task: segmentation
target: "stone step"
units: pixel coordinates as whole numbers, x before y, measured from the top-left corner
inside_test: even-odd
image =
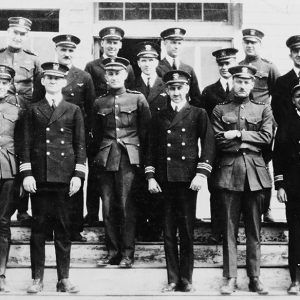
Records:
[[[193,283],[196,290],[188,294],[180,292],[166,293],[161,293],[161,290],[167,280],[167,271],[163,268],[141,268],[123,269],[111,268],[107,269],[73,268],[70,271],[70,277],[71,281],[79,286],[81,291],[77,296],[73,297],[68,295],[68,299],[95,299],[96,295],[98,299],[143,299],[147,298],[156,299],[167,299],[171,297],[177,296],[177,299],[189,298],[206,299],[215,299],[219,294],[219,290],[223,281],[222,274],[222,270],[218,268],[195,268],[193,278]],[[290,282],[289,276],[287,268],[262,268],[260,277],[269,291],[269,295],[282,299],[286,294],[286,290]],[[31,282],[31,272],[29,268],[13,268],[7,270],[7,280],[11,288],[11,293],[6,295],[8,299],[19,297],[27,296],[26,289]],[[55,288],[57,279],[55,268],[49,268],[45,270],[44,285],[44,291],[39,294],[42,300],[44,296],[52,297],[49,299],[54,299],[54,297],[63,295],[63,293],[56,293]],[[248,281],[245,269],[243,268],[238,270],[238,291],[234,293],[234,298],[241,297],[244,299],[262,299],[256,294],[248,291]],[[40,299],[37,295],[35,299]],[[3,294],[0,297],[4,299]]]

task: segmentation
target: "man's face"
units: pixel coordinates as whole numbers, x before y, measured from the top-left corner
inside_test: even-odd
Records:
[[[294,66],[298,67],[299,69],[300,67],[300,48],[292,48],[290,51],[290,57],[292,60],[294,64]]]
[[[4,98],[7,94],[10,84],[10,80],[6,79],[0,79],[0,99]]]
[[[114,89],[116,89],[124,87],[127,76],[128,75],[126,70],[122,69],[123,70],[107,70],[106,73],[105,77],[107,81],[109,86]]]
[[[175,58],[179,56],[179,53],[182,46],[182,40],[174,40],[166,39],[168,40],[164,40],[164,44],[166,49],[167,54],[171,57]]]
[[[17,29],[17,27],[15,28],[8,28],[7,33],[8,31],[8,46],[13,47],[11,48],[19,49],[23,48],[25,40],[27,39],[28,33],[29,32],[24,32]]]
[[[110,39],[105,39],[101,41],[101,46],[103,50],[103,53],[109,57],[115,57],[119,54],[118,53],[122,46],[122,42],[120,40]]]
[[[186,101],[187,95],[189,91],[189,85],[185,84],[178,84],[174,85],[168,85],[166,89],[167,94],[170,96],[171,101],[175,103],[179,103],[183,101]]]
[[[148,75],[155,74],[156,70],[156,68],[158,65],[158,59],[154,58],[145,58],[141,57],[143,58],[139,58],[138,63],[139,68],[140,66],[141,72],[142,72],[146,75]]]
[[[233,91],[235,96],[243,98],[248,97],[250,93],[254,86],[254,79],[250,78],[251,79],[247,78],[235,77],[233,79]]]
[[[300,110],[300,90],[297,90],[292,97],[292,100],[297,109]]]
[[[61,93],[62,88],[66,85],[66,81],[64,78],[55,76],[53,75],[44,75],[41,80],[42,85],[44,86],[47,93],[50,94],[55,95],[53,94]]]
[[[58,62],[64,65],[72,65],[73,58],[74,52],[75,49],[70,47],[62,46],[56,46],[55,51],[56,49],[57,58]]]
[[[220,75],[222,77],[226,79],[230,78],[231,76],[230,72],[227,70],[231,67],[235,66],[236,64],[236,59],[232,58],[229,59],[225,61],[221,61],[217,62]]]
[[[247,56],[258,56],[260,54],[261,42],[257,40],[252,40],[244,39],[243,42],[243,48],[246,55]]]

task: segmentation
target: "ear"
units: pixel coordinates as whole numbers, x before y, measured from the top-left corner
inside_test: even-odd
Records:
[[[168,95],[170,95],[169,92],[168,86],[167,88],[166,86],[165,91],[167,94]]]
[[[67,84],[67,80],[68,79],[64,78],[62,80],[62,85],[64,88]]]
[[[44,87],[45,85],[45,78],[43,76],[41,79],[41,83]]]

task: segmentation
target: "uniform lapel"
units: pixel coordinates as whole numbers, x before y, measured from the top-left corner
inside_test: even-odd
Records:
[[[67,108],[67,102],[63,100],[59,103],[59,104],[55,109],[53,112],[49,121],[49,125],[56,121],[58,119],[66,112]]]
[[[53,112],[50,106],[49,105],[49,104],[45,97],[44,99],[40,101],[38,108],[43,115],[44,115],[47,120],[49,120],[50,119],[52,114],[53,114]]]
[[[77,71],[75,67],[73,66],[72,66],[68,73],[66,77],[67,82],[67,86],[66,87],[72,83],[76,78]]]
[[[151,87],[150,92],[147,99],[149,103],[154,99],[162,92],[164,88],[164,84],[161,78],[159,77],[157,77],[155,81],[153,86]]]
[[[190,108],[190,106],[187,102],[186,105],[176,114],[171,123],[169,126],[169,128],[173,127],[175,125],[180,121],[185,118],[187,114],[189,114],[191,106]]]
[[[219,79],[216,83],[216,90],[217,94],[220,98],[226,100],[224,99],[228,96],[227,95],[224,89],[223,88],[222,84],[221,83]]]
[[[142,78],[141,77],[141,76],[137,78],[136,81],[136,90],[140,92],[144,95],[146,95],[146,86]]]

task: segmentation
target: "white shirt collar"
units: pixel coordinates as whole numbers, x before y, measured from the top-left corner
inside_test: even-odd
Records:
[[[177,111],[180,111],[187,103],[187,101],[182,101],[178,103],[173,103],[175,102],[171,101],[171,105],[174,111],[175,110],[177,106]]]
[[[165,57],[167,61],[168,61],[171,66],[173,66],[173,62],[175,58],[175,63],[178,70],[179,66],[179,63],[180,65],[179,59],[178,57],[174,58],[168,55],[165,56],[167,57]]]
[[[232,87],[232,77],[231,77],[227,79],[226,79],[222,77],[220,77],[220,82],[225,92],[227,87],[227,81],[229,85],[229,87],[230,91]]]
[[[149,75],[149,76],[147,75],[142,72],[141,75],[141,77],[147,87],[148,82],[148,78],[150,77],[150,87],[152,87],[153,86],[155,81],[157,77],[157,74],[155,73]]]
[[[51,107],[53,104],[53,99],[55,103],[56,108],[58,106],[61,101],[62,101],[63,97],[61,93],[59,94],[53,95],[46,93],[45,97]]]
[[[297,77],[299,77],[300,68],[298,68],[295,66],[294,65],[293,69]]]
[[[104,52],[102,56],[104,59],[108,58],[108,57]]]

